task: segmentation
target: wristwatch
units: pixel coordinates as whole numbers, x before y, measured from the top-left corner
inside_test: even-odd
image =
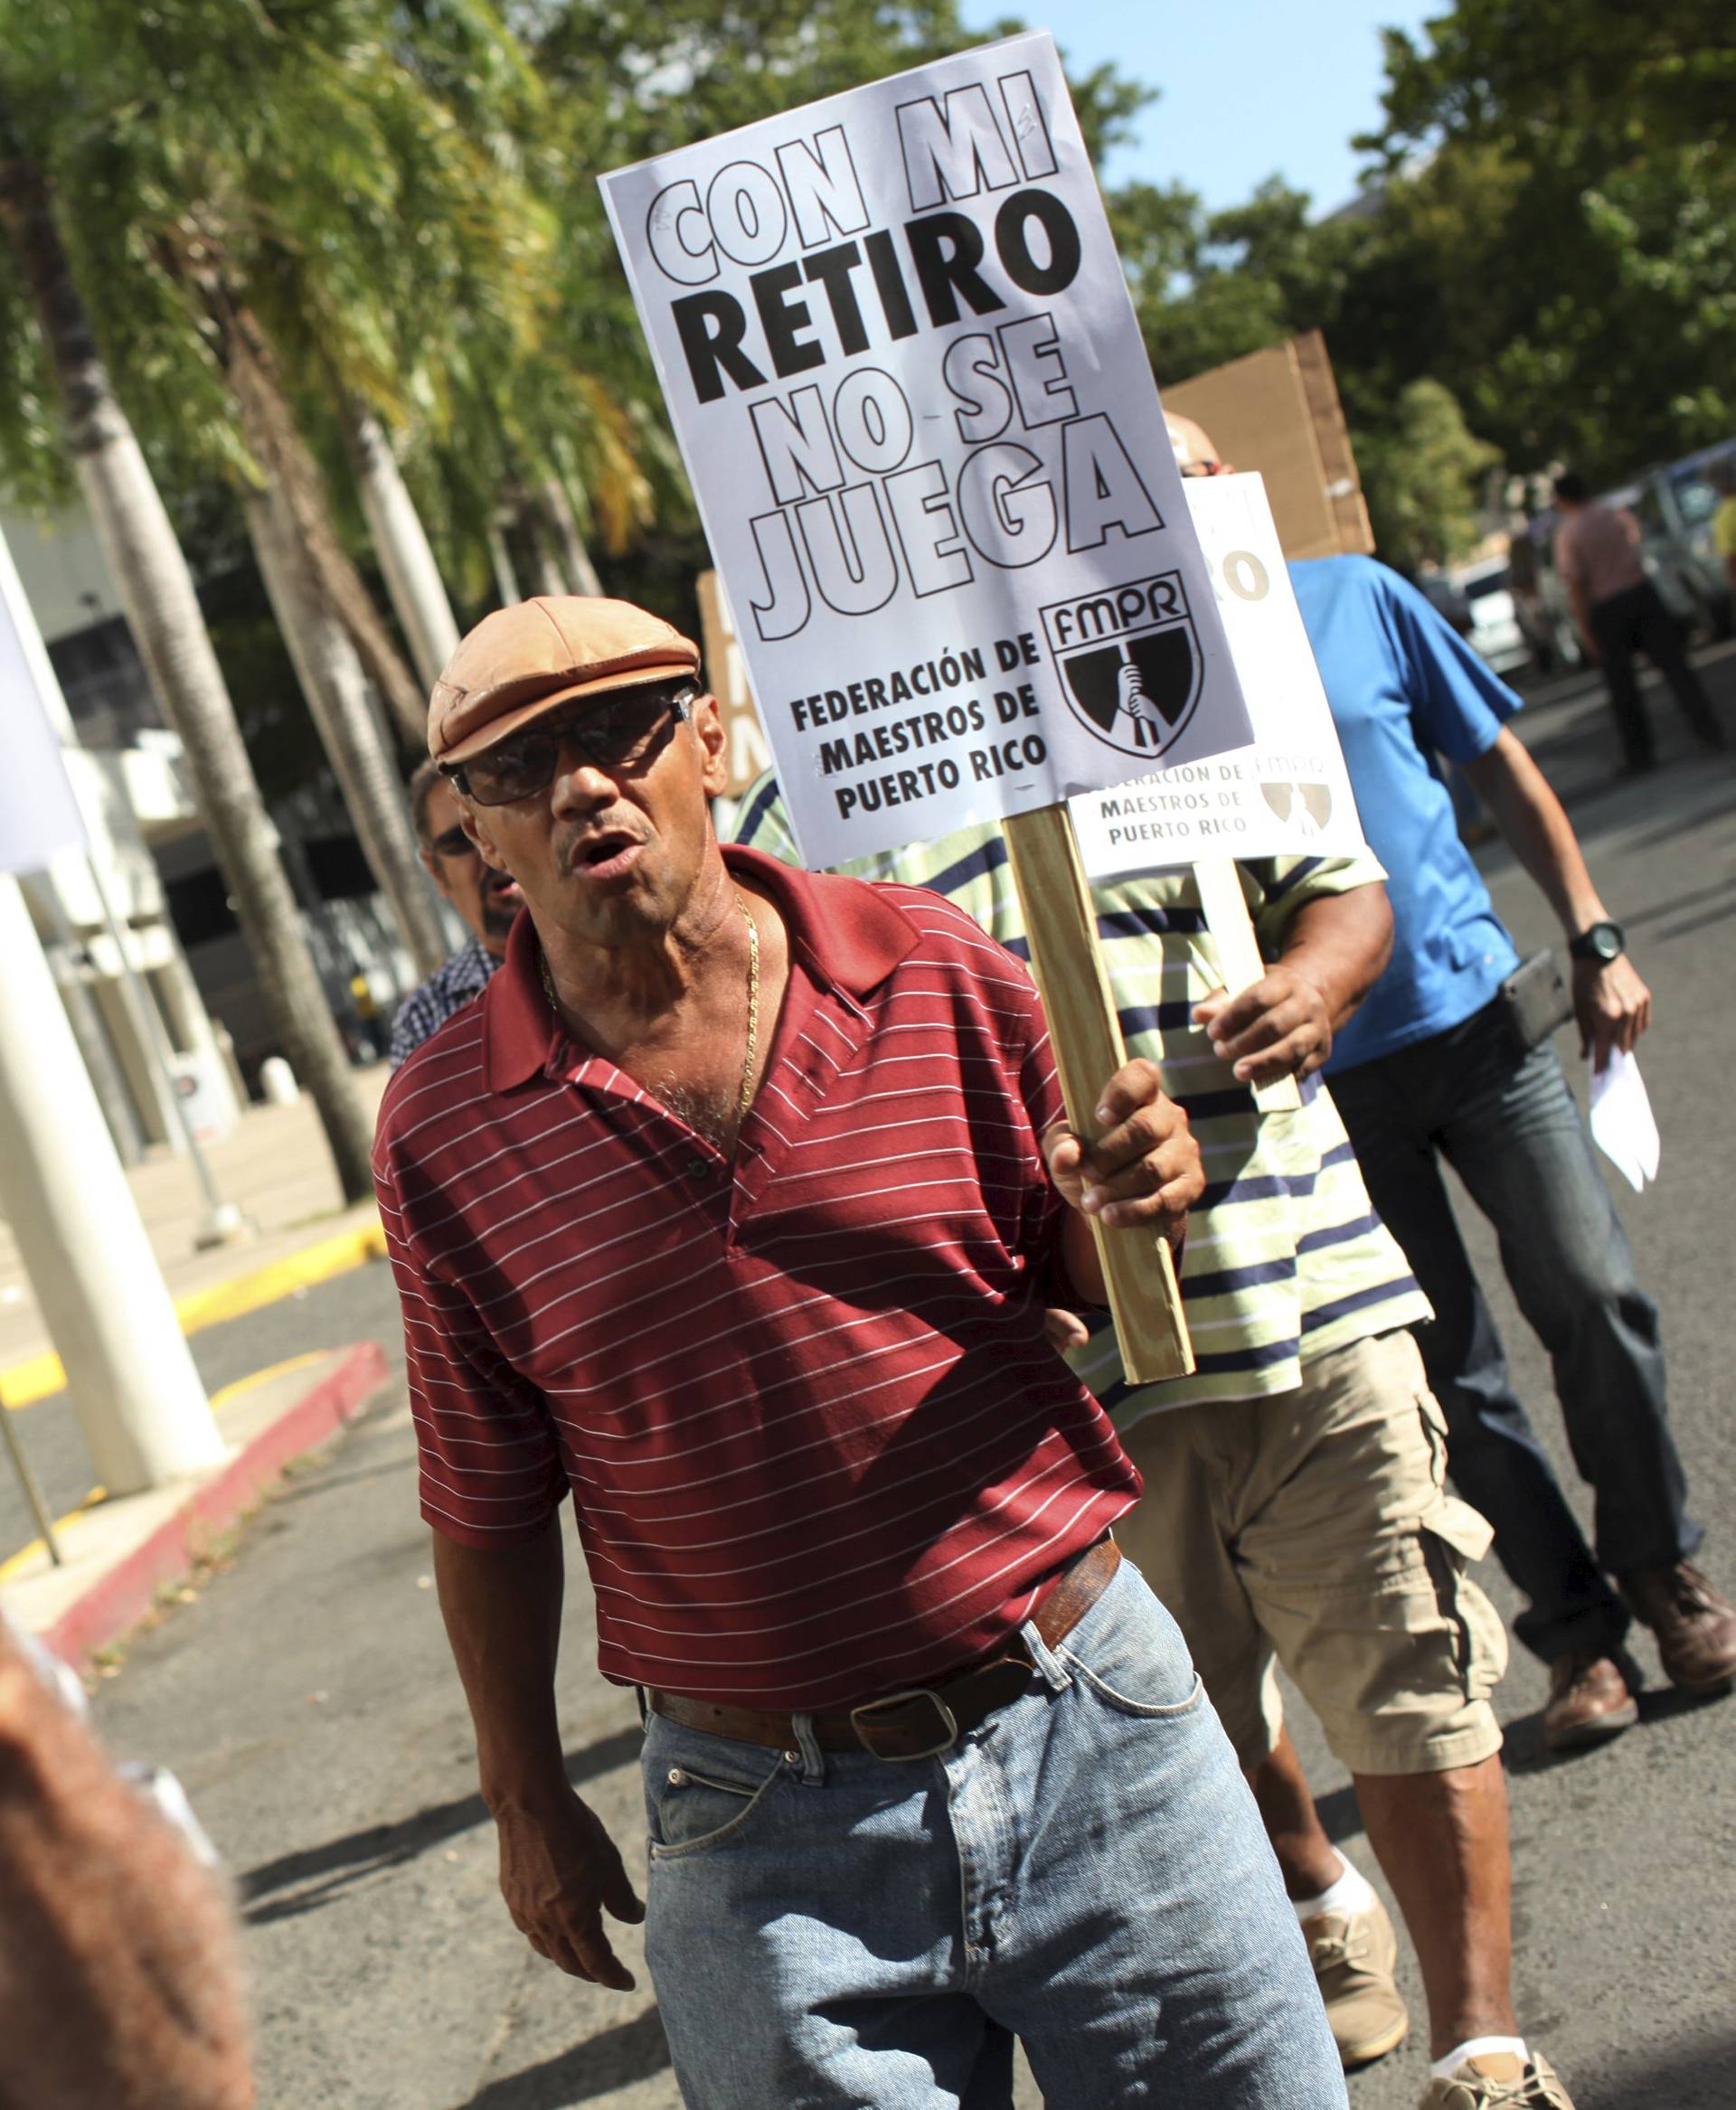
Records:
[[[1569,942],[1568,950],[1572,959],[1591,961],[1606,966],[1621,956],[1626,947],[1625,932],[1619,924],[1610,919],[1602,919],[1593,923]]]

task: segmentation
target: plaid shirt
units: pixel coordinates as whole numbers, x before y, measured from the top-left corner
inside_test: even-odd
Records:
[[[394,1016],[388,1053],[389,1065],[395,1069],[417,1048],[485,987],[500,964],[474,934],[458,952],[401,1001]]]

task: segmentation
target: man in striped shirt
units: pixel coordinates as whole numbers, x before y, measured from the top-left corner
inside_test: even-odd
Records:
[[[1407,2033],[1392,1924],[1372,1887],[1326,1839],[1284,1720],[1274,1672],[1280,1660],[1319,1715],[1334,1749],[1352,1771],[1369,1837],[1406,1915],[1429,1994],[1435,2068],[1424,2110],[1476,2110],[1486,2101],[1566,2106],[1559,2082],[1518,2038],[1508,1983],[1508,1848],[1499,1730],[1487,1698],[1506,1663],[1501,1624],[1465,1566],[1488,1549],[1489,1527],[1444,1488],[1444,1430],[1408,1327],[1430,1314],[1401,1252],[1373,1210],[1344,1127],[1315,1072],[1387,959],[1391,929],[1379,863],[1368,857],[1253,860],[1236,868],[1266,955],[1266,979],[1230,1001],[1190,869],[1097,886],[1099,932],[1127,1049],[1160,1063],[1200,1142],[1208,1182],[1188,1236],[1182,1280],[1197,1371],[1155,1386],[1128,1385],[1109,1325],[1076,1326],[1070,1361],[1110,1414],[1145,1482],[1144,1500],[1118,1533],[1182,1627],[1266,1818],[1346,2067],[1383,2056]],[[1014,953],[1028,947],[1000,831],[980,826],[854,863],[858,875],[934,887]],[[737,815],[736,837],[787,860],[797,854],[774,778],[750,787]],[[1300,1079],[1300,1111],[1260,1115],[1250,1088],[1287,1074]],[[1475,2067],[1490,2053],[1533,2093],[1501,2096],[1507,2069]]]
[[[1139,1486],[1105,1414],[1048,1345],[1045,1306],[1103,1298],[1090,1219],[1176,1236],[1204,1181],[1185,1119],[1139,1060],[1108,1080],[1090,1150],[1067,1133],[1038,997],[1024,969],[962,912],[924,890],[807,874],[715,842],[705,798],[722,788],[723,730],[687,639],[626,603],[546,598],[492,616],[461,645],[433,693],[429,734],[486,862],[514,874],[526,901],[498,976],[397,1071],[381,1109],[375,1177],[405,1311],[409,1373],[441,1605],[473,1713],[509,1906],[537,1949],[578,1975],[627,1986],[600,1918],[642,1917],[618,1851],[565,1781],[552,1694],[561,1568],[558,1509],[570,1492],[596,1594],[600,1668],[646,1698],[649,1961],[683,2095],[693,2110],[1010,2105],[1014,2033],[1057,2110],[1175,2098],[1243,2110],[1343,2105],[1343,2085],[1300,1936],[1232,1757],[1172,1624],[1108,1535]]]

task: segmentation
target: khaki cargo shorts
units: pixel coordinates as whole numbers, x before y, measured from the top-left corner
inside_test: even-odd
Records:
[[[1506,1637],[1497,1614],[1465,1568],[1488,1550],[1492,1531],[1480,1514],[1444,1491],[1445,1427],[1410,1333],[1398,1330],[1307,1361],[1300,1388],[1278,1396],[1150,1413],[1121,1439],[1146,1480],[1142,1502],[1116,1525],[1116,1537],[1180,1625],[1203,1680],[1245,1770],[1274,1750],[1283,1721],[1275,1666],[1281,1664],[1320,1719],[1333,1751],[1352,1771],[1376,1776],[1430,1772],[1478,1764],[1503,1740],[1488,1698],[1506,1665]]]

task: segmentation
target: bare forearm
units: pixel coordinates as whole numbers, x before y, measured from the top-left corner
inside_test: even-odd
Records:
[[[1490,749],[1468,766],[1467,772],[1522,866],[1544,893],[1571,938],[1608,914],[1588,871],[1576,836],[1558,798],[1520,740],[1505,728]]]
[[[1392,955],[1393,925],[1384,885],[1375,882],[1305,902],[1290,918],[1279,952],[1284,966],[1307,977],[1320,993],[1335,1031],[1349,1019],[1383,971]]]
[[[1087,1219],[1070,1210],[1062,1222],[1060,1236],[1061,1264],[1073,1295],[1071,1301],[1086,1307],[1100,1309],[1108,1305],[1108,1290],[1091,1224]]]
[[[566,1791],[554,1684],[565,1573],[558,1514],[540,1539],[526,1544],[483,1551],[434,1533],[434,1571],[447,1633],[476,1728],[481,1791],[495,1815]]]

